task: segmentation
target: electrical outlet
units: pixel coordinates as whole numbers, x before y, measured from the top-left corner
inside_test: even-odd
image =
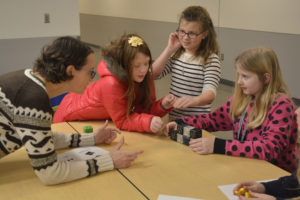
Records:
[[[44,23],[50,23],[50,14],[48,13],[44,13]]]
[[[224,59],[224,53],[221,53],[220,56],[221,61],[225,60]]]

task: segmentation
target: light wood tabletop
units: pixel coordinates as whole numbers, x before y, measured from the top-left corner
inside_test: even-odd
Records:
[[[51,186],[45,186],[38,178],[35,174],[29,162],[28,157],[24,148],[21,148],[15,152],[0,159],[0,199],[11,200],[34,200],[38,199],[45,200],[58,200],[62,199],[66,200],[70,199],[79,200],[97,200],[101,199],[106,200],[110,199],[114,200],[127,199],[147,199],[116,170],[106,172],[87,178],[67,183]],[[52,128],[54,131],[70,133],[77,133],[74,129],[66,123],[62,123],[58,124],[54,124]],[[64,150],[58,152],[63,152]]]
[[[214,200],[226,199],[225,195],[218,189],[218,186],[238,183],[242,181],[250,180],[254,181],[276,179],[279,177],[289,175],[289,173],[265,161],[261,160],[221,155],[214,154],[208,155],[199,155],[191,151],[189,147],[171,140],[167,137],[150,134],[122,131],[121,135],[125,135],[125,143],[122,148],[126,150],[144,150],[144,153],[140,155],[132,164],[129,168],[119,170],[125,176],[150,199],[157,199],[160,194],[197,198],[210,200]],[[94,130],[100,127],[105,121],[90,121],[88,122],[70,122],[69,124],[75,129],[82,133],[83,126],[88,125],[92,125]],[[112,146],[105,146],[104,148],[109,150],[115,144],[119,141],[120,135]],[[204,131],[203,137],[213,137],[212,135]],[[110,121],[109,126],[114,126]]]

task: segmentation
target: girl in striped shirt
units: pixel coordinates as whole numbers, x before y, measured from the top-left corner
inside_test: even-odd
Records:
[[[167,74],[172,73],[170,93],[176,96],[177,100],[174,104],[174,108],[169,115],[171,119],[198,114],[210,113],[211,104],[215,97],[220,78],[220,61],[218,56],[219,48],[216,39],[216,33],[211,19],[207,10],[199,6],[192,6],[187,8],[182,12],[176,32],[170,34],[168,44],[162,53],[155,61],[153,64],[153,73],[155,78],[159,79],[166,76]]]

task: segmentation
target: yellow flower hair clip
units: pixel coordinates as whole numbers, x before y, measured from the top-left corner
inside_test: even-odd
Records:
[[[128,42],[132,47],[136,47],[140,45],[143,45],[143,41],[140,37],[134,36],[133,36],[129,38],[128,41]]]

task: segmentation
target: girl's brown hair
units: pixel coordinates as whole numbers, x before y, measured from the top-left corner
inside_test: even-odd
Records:
[[[149,109],[151,101],[151,84],[153,84],[152,77],[152,72],[151,68],[152,60],[150,49],[146,43],[141,37],[136,34],[125,34],[119,39],[114,41],[108,46],[101,50],[103,56],[112,60],[113,70],[120,68],[125,72],[126,82],[128,83],[128,87],[124,97],[127,99],[127,108],[126,115],[128,119],[131,113],[134,108],[134,103],[136,100],[135,94],[137,89],[141,94],[140,99],[138,99],[139,103],[143,104],[145,112]],[[133,78],[132,74],[133,68],[132,63],[138,53],[142,53],[150,58],[149,61],[149,70],[144,79],[141,83],[136,84]],[[133,37],[137,37],[141,39],[142,44],[137,45],[133,45],[129,43],[129,39]]]
[[[208,33],[206,37],[201,42],[194,56],[196,57],[201,56],[203,57],[205,63],[209,56],[213,53],[218,54],[219,52],[219,47],[216,38],[216,34],[213,23],[207,10],[204,8],[200,6],[191,6],[187,8],[182,12],[182,13],[179,20],[179,25],[183,19],[189,22],[197,22],[202,28],[202,32],[208,31]],[[184,48],[182,47],[175,52],[173,58],[178,58],[184,52]]]

